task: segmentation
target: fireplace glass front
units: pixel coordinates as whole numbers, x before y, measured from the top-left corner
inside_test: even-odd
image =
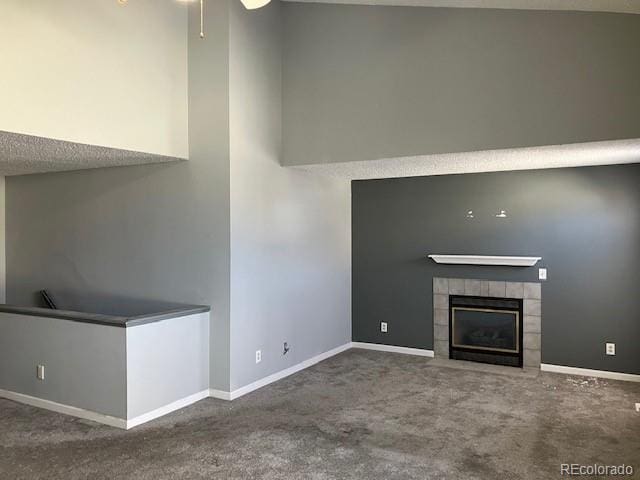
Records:
[[[481,297],[457,296],[450,296],[450,358],[513,366],[522,366],[522,300]]]

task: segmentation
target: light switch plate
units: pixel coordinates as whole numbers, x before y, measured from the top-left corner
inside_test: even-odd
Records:
[[[547,269],[545,268],[540,268],[539,271],[539,280],[547,280]]]

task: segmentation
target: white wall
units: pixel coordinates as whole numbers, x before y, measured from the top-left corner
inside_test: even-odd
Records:
[[[176,1],[133,0],[123,7],[115,0],[3,0],[0,4],[0,106],[0,130],[15,132],[71,141],[186,158],[188,154],[187,88],[187,8]]]
[[[230,8],[230,132],[231,180],[231,391],[350,341],[351,336],[350,221],[350,183],[280,167],[281,141],[281,5],[275,1],[264,9],[248,12],[238,2],[232,2]],[[291,350],[285,357],[281,351],[285,340],[290,344]],[[255,352],[262,350],[262,363],[255,365]]]
[[[209,392],[209,313],[200,313],[132,327],[126,329],[127,399],[127,419],[131,419],[202,392]]]

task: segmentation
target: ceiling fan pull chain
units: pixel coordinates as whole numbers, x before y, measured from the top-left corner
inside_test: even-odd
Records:
[[[200,0],[200,38],[204,38],[204,0]]]

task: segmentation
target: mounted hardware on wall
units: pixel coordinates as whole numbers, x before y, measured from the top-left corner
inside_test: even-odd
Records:
[[[268,4],[272,0],[240,0],[246,9],[251,10],[260,8]],[[199,0],[200,6],[200,38],[205,38],[204,29],[204,0]],[[116,0],[121,5],[126,5],[128,2],[128,0]],[[192,0],[178,0],[184,2],[189,2]]]
[[[507,211],[502,209],[501,208],[494,216],[497,218],[508,218]],[[468,210],[466,213],[466,218],[475,218],[475,215],[473,210]]]

